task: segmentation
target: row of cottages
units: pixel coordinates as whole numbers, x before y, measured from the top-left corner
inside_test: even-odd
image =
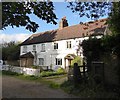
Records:
[[[79,45],[84,39],[88,39],[88,36],[93,35],[98,35],[100,36],[104,34],[106,29],[107,25],[105,25],[106,21],[106,19],[104,19],[98,20],[93,22],[81,23],[77,25],[72,26],[68,26],[68,21],[67,23],[66,17],[63,17],[59,23],[59,29],[49,31],[41,32],[43,33],[34,34],[27,39],[22,43],[21,42],[20,57],[20,66],[27,67],[34,65],[41,66],[44,68],[47,66],[49,68],[55,69],[59,67],[64,67],[62,68],[67,69],[70,64],[71,64],[71,60],[75,58],[75,56],[79,55],[79,56],[83,57],[83,52],[82,47],[79,47]]]

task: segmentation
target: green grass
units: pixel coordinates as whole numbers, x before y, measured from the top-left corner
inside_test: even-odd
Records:
[[[61,75],[65,74],[65,72],[60,71],[62,72],[58,71],[60,72],[50,71],[42,71],[40,74],[41,77],[46,77],[50,76]]]
[[[6,75],[15,76],[21,75],[23,74],[19,74],[15,72],[7,71],[2,70],[2,75]]]
[[[19,79],[21,79],[27,81],[33,81],[42,83],[47,85],[51,88],[57,89],[60,88],[60,84],[58,84],[52,81],[45,79],[47,78],[41,77],[40,77],[32,75],[27,75],[19,74],[15,72],[7,71],[2,71],[2,73],[1,71],[2,75],[7,75],[18,78]],[[55,78],[56,78],[60,76],[56,76]]]

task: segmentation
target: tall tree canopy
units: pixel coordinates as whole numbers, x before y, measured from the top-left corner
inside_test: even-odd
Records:
[[[53,3],[48,1],[46,2],[11,2],[2,2],[2,29],[4,29],[9,26],[15,27],[14,26],[20,27],[18,26],[23,26],[28,30],[33,32],[37,32],[36,31],[39,26],[36,22],[32,21],[31,20],[29,16],[30,14],[34,14],[35,15],[39,18],[46,21],[48,23],[57,24],[56,21],[57,18],[55,13],[54,12],[54,7]],[[92,2],[79,2],[79,0],[75,0],[78,2],[69,2],[67,7],[71,9],[73,13],[78,13],[80,17],[86,16],[87,17],[95,20],[102,16],[109,15],[110,20],[109,22],[110,28],[111,26],[114,31],[120,32],[120,28],[119,27],[120,23],[119,19],[120,21],[120,1],[118,2],[97,2],[97,0]]]
[[[52,2],[28,2],[24,1],[26,2],[2,2],[2,29],[4,29],[9,26],[13,26],[11,27],[17,26],[15,27],[23,26],[28,30],[33,32],[37,32],[36,31],[39,26],[36,22],[32,21],[31,20],[29,16],[30,14],[34,14],[35,15],[39,18],[46,21],[48,23],[50,23],[57,24],[55,20],[57,19],[57,18],[54,12],[54,7]]]
[[[115,33],[120,34],[120,1],[118,2],[114,2],[113,5],[112,12],[111,10],[110,17],[110,21],[109,19],[108,23],[113,33]]]
[[[120,21],[120,1],[118,2],[96,2],[97,0],[93,2],[69,2],[69,5],[67,7],[71,9],[73,13],[78,13],[80,17],[87,16],[85,17],[90,18],[94,20],[98,20],[97,19],[106,15],[108,15],[109,18],[108,23],[110,30],[112,30],[113,34],[114,32],[116,33],[120,33],[120,27],[119,29]]]
[[[69,5],[67,7],[71,9],[73,13],[78,13],[80,17],[86,16],[88,18],[95,19],[93,20],[100,18],[98,17],[104,16],[110,13],[111,12],[112,4],[111,2],[99,2],[93,1],[95,2],[69,2]]]
[[[12,41],[8,43],[3,43],[2,46],[2,59],[5,60],[19,60],[20,48],[19,44],[14,42],[15,41]]]

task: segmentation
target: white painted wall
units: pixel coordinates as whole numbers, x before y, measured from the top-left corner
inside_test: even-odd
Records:
[[[62,58],[62,66],[59,66],[64,68],[65,67],[64,64],[64,57],[69,54],[75,54],[76,56],[76,50],[78,42],[78,41],[82,41],[81,42],[85,39],[88,39],[88,37],[84,37],[86,38],[78,38],[65,40],[55,41],[57,44],[58,42],[58,49],[56,50],[54,50],[54,42],[52,42],[44,43],[45,45],[45,52],[41,52],[41,44],[43,43],[38,44],[36,44],[37,61],[35,65],[39,65],[39,58],[44,58],[44,66],[50,66],[52,64],[53,67],[57,65],[56,64],[55,58]],[[33,52],[33,45],[27,45],[27,52],[32,52],[33,54],[32,50]],[[66,41],[71,41],[72,48],[70,49],[67,48],[67,44]],[[20,55],[21,55],[25,54],[23,52],[23,46],[21,46]]]

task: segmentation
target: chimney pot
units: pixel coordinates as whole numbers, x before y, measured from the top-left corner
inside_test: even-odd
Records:
[[[59,29],[63,29],[63,28],[68,26],[68,23],[66,19],[66,16],[64,16],[59,23]]]

